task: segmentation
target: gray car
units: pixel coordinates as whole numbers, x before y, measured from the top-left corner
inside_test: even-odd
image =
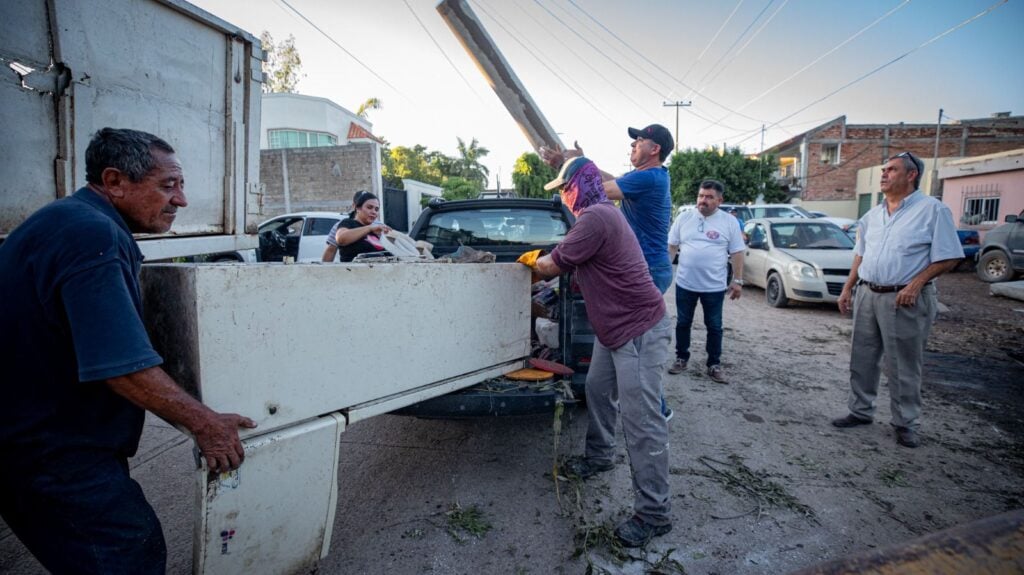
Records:
[[[854,253],[854,242],[835,224],[818,219],[784,218],[761,218],[747,221],[744,228],[747,245],[744,261],[743,278],[746,283],[765,289],[767,303],[774,307],[785,307],[792,301],[828,303],[836,302],[851,269]]]

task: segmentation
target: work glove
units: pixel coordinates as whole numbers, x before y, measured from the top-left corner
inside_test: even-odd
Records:
[[[542,254],[542,250],[538,249],[527,252],[521,255],[517,260],[517,262],[523,264],[532,269],[536,270],[536,263],[538,259]]]

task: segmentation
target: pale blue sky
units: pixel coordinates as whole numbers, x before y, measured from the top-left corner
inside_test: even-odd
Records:
[[[729,0],[725,1],[469,0],[474,10],[547,118],[568,145],[575,138],[602,168],[615,174],[629,169],[627,127],[659,122],[675,132],[675,110],[663,105],[664,100],[692,100],[680,115],[681,147],[738,144],[748,153],[760,150],[760,124],[780,123],[765,133],[767,147],[844,113],[850,123],[934,123],[940,106],[953,119],[979,118],[1007,110],[1024,116],[1024,0],[1008,0],[987,14],[833,96],[792,116],[807,105],[996,4],[997,0]],[[375,133],[397,146],[421,144],[455,156],[456,137],[475,138],[492,152],[484,161],[491,170],[491,186],[500,171],[503,187],[510,186],[512,164],[530,145],[437,12],[434,0],[374,0],[286,0],[386,81],[382,82],[277,0],[193,0],[196,5],[258,36],[266,28],[278,41],[293,33],[303,61],[304,77],[297,86],[300,93],[326,97],[353,111],[367,96],[381,97],[385,108],[370,113]],[[765,92],[889,12],[893,13],[799,75],[762,96]],[[411,9],[440,46],[440,51],[416,19]],[[572,33],[565,24],[581,32],[587,41]],[[742,115],[729,115],[719,104]]]

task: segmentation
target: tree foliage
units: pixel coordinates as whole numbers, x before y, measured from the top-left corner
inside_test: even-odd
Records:
[[[695,203],[699,185],[702,180],[712,178],[723,182],[726,188],[725,201],[729,203],[751,203],[763,192],[764,201],[770,203],[785,201],[787,196],[775,181],[773,175],[778,170],[778,161],[776,157],[768,155],[759,159],[746,157],[738,147],[722,151],[716,148],[705,150],[689,149],[675,153],[672,157],[669,167],[672,185],[672,199],[674,204],[678,205]]]
[[[366,119],[370,110],[379,110],[383,108],[383,103],[381,99],[376,97],[369,97],[357,107],[356,115],[361,118]]]
[[[382,176],[387,187],[405,189],[401,179],[412,179],[444,188],[443,197],[451,199],[476,198],[486,185],[488,171],[486,167],[479,163],[479,158],[487,154],[488,150],[480,146],[474,137],[468,146],[460,137],[458,141],[459,157],[453,157],[421,145],[391,147],[386,143],[382,151]]]
[[[295,44],[295,39],[293,35],[276,45],[269,31],[264,30],[260,36],[264,58],[262,65],[262,70],[264,78],[262,89],[264,93],[296,93],[296,87],[299,80],[303,77],[301,73],[302,63],[301,58]]]
[[[544,191],[543,186],[557,176],[557,172],[545,163],[541,159],[536,153],[528,152],[521,155],[515,162],[512,175],[513,184],[518,197],[546,198],[550,196],[552,192]]]

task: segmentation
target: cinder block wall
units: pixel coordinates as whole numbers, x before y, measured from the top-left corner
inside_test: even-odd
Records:
[[[377,180],[373,170],[374,145],[365,143],[352,143],[343,146],[261,150],[260,178],[264,185],[263,214],[267,218],[286,213],[284,177],[284,162],[287,161],[288,186],[290,211],[327,211],[338,212],[347,208],[355,192],[361,190],[371,191],[380,197],[380,190],[375,189]]]

